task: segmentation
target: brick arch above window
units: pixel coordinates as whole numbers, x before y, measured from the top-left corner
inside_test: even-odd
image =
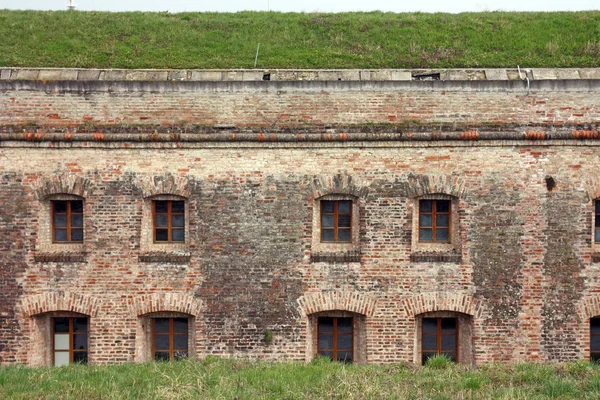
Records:
[[[324,292],[308,293],[297,299],[299,314],[304,317],[317,313],[327,311],[346,311],[368,316],[373,316],[376,310],[377,304],[377,300],[364,294],[355,292],[339,292]]]
[[[581,302],[579,309],[579,314],[582,320],[585,320],[596,317],[600,317],[600,295],[594,295],[586,298]]]
[[[92,185],[89,179],[70,174],[64,174],[51,177],[43,177],[38,179],[33,186],[35,194],[38,200],[45,200],[54,195],[59,195],[63,194],[76,196],[82,198],[86,198],[91,190]]]
[[[166,174],[153,176],[141,176],[137,178],[136,186],[141,190],[143,198],[149,198],[161,195],[173,195],[186,199],[190,198],[192,191],[191,183],[187,177],[176,176],[167,172]]]
[[[467,193],[465,183],[459,176],[445,175],[419,175],[411,174],[407,176],[406,196],[410,198],[422,198],[434,194],[445,194],[459,199],[463,199]]]
[[[402,301],[406,315],[410,317],[429,312],[442,311],[447,311],[458,312],[480,318],[483,312],[483,302],[469,295],[458,293],[429,292],[417,295],[407,298]]]
[[[86,315],[94,318],[98,313],[100,306],[100,301],[97,297],[86,295],[78,294],[66,292],[46,292],[41,294],[26,296],[21,302],[21,309],[24,316],[29,317],[49,312],[64,311],[73,312]]]
[[[592,201],[596,200],[600,200],[600,177],[592,176],[594,177],[590,177],[584,182],[583,183],[583,189],[585,190],[589,197]]]
[[[155,293],[151,294],[137,296],[132,299],[130,305],[131,313],[135,316],[141,316],[146,314],[162,312],[175,312],[195,316],[199,315],[203,308],[202,302],[194,297],[185,294],[175,293]]]
[[[345,195],[352,196],[356,198],[366,198],[369,192],[369,183],[359,178],[356,178],[348,175],[338,174],[339,175],[325,176],[315,176],[312,181],[313,197],[316,199],[329,195]]]

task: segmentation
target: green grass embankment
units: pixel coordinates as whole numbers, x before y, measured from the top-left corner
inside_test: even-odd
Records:
[[[600,67],[600,11],[578,12],[529,13],[492,12],[452,14],[396,13],[369,12],[336,14],[255,12],[225,13],[120,13],[65,11],[55,12],[0,10],[0,66],[25,67],[126,68],[252,68],[258,42],[260,46],[257,68],[433,68],[532,67]]]

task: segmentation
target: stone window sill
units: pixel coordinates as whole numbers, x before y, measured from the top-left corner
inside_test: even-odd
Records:
[[[410,255],[410,262],[428,262],[451,263],[462,263],[462,256],[460,253],[450,252],[415,252]]]
[[[40,252],[36,254],[35,253],[34,258],[35,262],[49,262],[72,263],[79,263],[86,262],[86,253],[82,252]]]
[[[356,262],[360,262],[362,255],[360,251],[354,250],[349,251],[339,252],[313,252],[311,255],[311,262],[330,262],[339,263]]]
[[[190,262],[191,256],[191,252],[181,251],[177,251],[175,252],[147,252],[139,254],[138,258],[140,262],[149,263],[158,263],[181,264],[186,264]]]

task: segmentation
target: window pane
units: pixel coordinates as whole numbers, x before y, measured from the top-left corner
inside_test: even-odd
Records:
[[[600,228],[600,215],[596,215],[595,218],[595,227],[596,229]]]
[[[55,229],[54,234],[54,240],[57,242],[66,242],[67,240],[67,231],[64,229]]]
[[[591,361],[594,362],[599,363],[600,361],[600,353],[593,353],[595,354],[591,354]]]
[[[81,229],[72,229],[71,232],[71,241],[80,242],[78,241],[83,241],[83,230]]]
[[[169,339],[169,335],[163,334],[165,335],[160,334],[162,335],[155,335],[155,350],[159,351],[160,350],[169,350],[169,346],[170,342]]]
[[[158,213],[167,213],[168,211],[168,201],[155,201],[155,211]]]
[[[595,203],[595,210],[597,214],[600,214],[600,200],[597,200]]]
[[[449,215],[447,214],[440,214],[436,215],[436,226],[441,227],[445,227],[449,226]]]
[[[331,361],[333,358],[333,353],[331,352],[319,352],[319,356],[325,357],[330,359]]]
[[[342,362],[351,363],[352,361],[352,353],[350,352],[338,352],[338,355],[337,360]]]
[[[157,229],[156,232],[156,241],[168,241],[168,230],[166,229]]]
[[[174,350],[183,351],[187,351],[188,349],[188,338],[187,334],[185,335],[174,335]]]
[[[450,201],[448,200],[437,200],[436,203],[436,211],[439,212],[449,212],[450,205]]]
[[[88,353],[86,352],[75,352],[73,353],[74,361],[75,363],[86,364],[88,363]]]
[[[432,239],[432,229],[428,228],[424,228],[426,229],[420,229],[419,234],[419,240],[422,241],[431,241]]]
[[[184,240],[184,230],[182,229],[174,229],[172,232],[172,241],[175,242],[183,242]]]
[[[322,212],[325,213],[333,213],[334,211],[334,201],[321,201]]]
[[[334,216],[332,215],[323,215],[322,218],[322,227],[334,227]]]
[[[69,356],[69,352],[55,352],[54,355],[55,362],[54,363],[55,366],[64,366],[69,365],[69,361],[70,357]]]
[[[168,333],[169,331],[169,319],[167,318],[158,318],[154,319],[154,332],[161,333]]]
[[[157,361],[169,361],[170,359],[169,353],[167,352],[156,352],[155,355],[154,359]]]
[[[449,239],[449,235],[448,228],[438,228],[440,229],[436,229],[436,241],[439,242],[444,241],[448,241]]]
[[[449,352],[446,352],[442,353],[442,354],[447,356],[451,361],[456,362],[456,353]]]
[[[600,242],[600,230],[596,230],[595,235],[595,242]]]
[[[593,351],[600,351],[600,336],[596,336],[594,335],[590,337],[590,350]]]
[[[79,200],[72,200],[71,203],[71,212],[74,213],[82,213],[83,211],[83,201]]]
[[[350,235],[350,230],[348,229],[340,229],[338,232],[338,241],[343,242],[348,242],[351,240]]]
[[[338,327],[338,332],[343,333],[353,332],[352,331],[352,322],[353,322],[352,318],[338,318],[338,322],[337,329]]]
[[[74,227],[82,227],[83,225],[83,214],[72,214],[71,217],[71,226]]]
[[[54,331],[57,332],[69,332],[69,319],[67,318],[54,318]]]
[[[422,363],[425,364],[427,360],[428,359],[436,355],[436,353],[423,353],[422,356]]]
[[[440,350],[447,351],[452,351],[456,350],[456,336],[442,336],[442,349]]]
[[[338,204],[338,213],[350,213],[351,209],[351,201],[339,201]]]
[[[185,211],[185,202],[183,201],[172,201],[172,213],[184,213]]]
[[[435,318],[423,318],[423,333],[437,333],[437,319]]]
[[[187,333],[188,331],[188,319],[186,318],[174,318],[174,332],[181,333]]]
[[[318,319],[318,321],[319,327],[318,325],[319,332],[333,332],[333,318],[329,317],[322,317]]]
[[[86,334],[75,334],[77,335],[73,335],[74,349],[75,350],[87,350],[88,348],[88,335]]]
[[[88,330],[87,324],[88,324],[87,318],[74,318],[74,332],[87,332]]]
[[[338,350],[352,350],[352,335],[350,334],[345,334],[341,335],[338,335]]]
[[[350,227],[351,225],[351,219],[350,215],[339,215],[338,218],[338,226],[341,227]]]
[[[175,227],[183,227],[185,223],[185,219],[183,215],[173,215],[172,218],[172,226]]]
[[[54,347],[55,350],[69,350],[70,348],[70,343],[69,339],[70,335],[67,333],[61,333],[59,334],[55,334],[55,338]]]
[[[432,225],[432,215],[430,214],[421,214],[419,217],[419,225],[422,227],[431,227]]]
[[[186,359],[188,356],[188,352],[186,351],[178,351],[174,353],[174,359],[177,360]]]
[[[590,333],[593,334],[600,334],[600,318],[594,318],[590,319]]]
[[[57,200],[58,201],[53,201],[54,207],[54,211],[57,213],[66,213],[67,211],[67,201]]]
[[[325,242],[333,242],[334,240],[334,231],[330,229],[323,229],[322,232],[322,241]]]
[[[168,225],[168,215],[166,214],[157,214],[155,217],[155,226],[160,227],[167,227]]]
[[[437,350],[437,338],[436,336],[432,336],[424,335],[422,339],[422,350],[433,350],[433,351]]]
[[[442,318],[441,321],[441,328],[442,334],[455,334],[456,332],[456,328],[457,320],[454,318]]]
[[[65,214],[55,214],[54,217],[54,226],[57,227],[66,227],[67,225],[67,215]]]
[[[420,200],[420,212],[432,212],[432,203],[434,203],[430,200]]]
[[[318,345],[318,350],[332,350],[333,348],[333,335],[331,334],[319,334]]]

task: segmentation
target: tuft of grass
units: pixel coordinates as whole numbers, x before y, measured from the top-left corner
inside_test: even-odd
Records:
[[[122,68],[252,68],[258,42],[260,46],[257,68],[451,68],[536,67],[596,67],[600,65],[600,11],[570,12],[492,12],[449,14],[362,12],[333,14],[315,13],[241,12],[236,13],[190,12],[173,14],[169,13],[131,12],[121,13],[70,11],[22,11],[0,10],[0,66],[27,67]]]
[[[443,354],[441,355],[437,355],[430,358],[426,360],[425,366],[432,369],[446,369],[451,367],[454,365],[451,359],[447,356]]]

